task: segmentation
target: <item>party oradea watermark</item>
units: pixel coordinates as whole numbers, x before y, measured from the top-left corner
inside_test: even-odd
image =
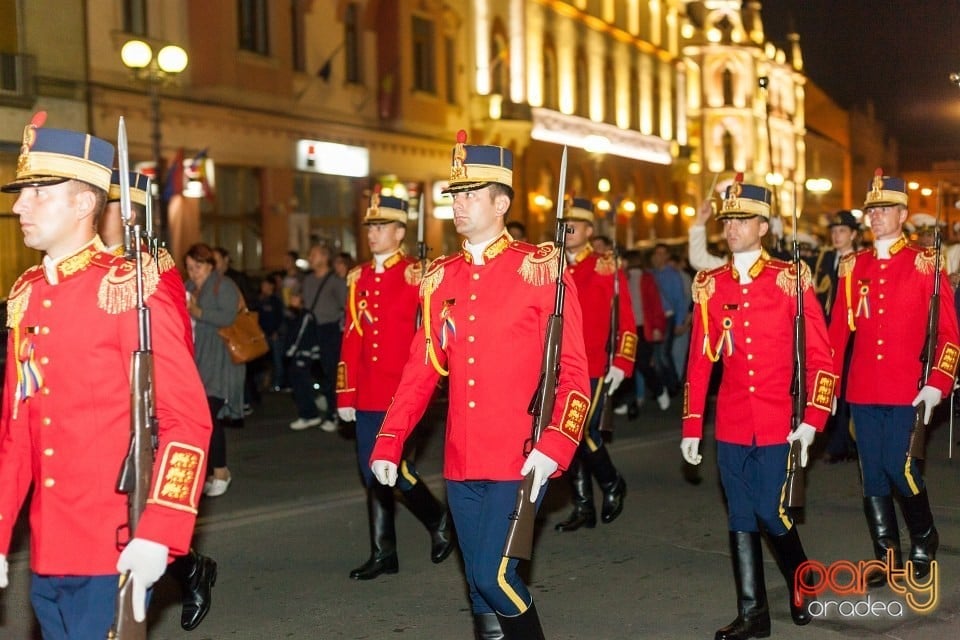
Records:
[[[838,560],[827,565],[816,560],[807,560],[798,567],[794,577],[794,592],[799,604],[804,600],[808,600],[808,612],[814,618],[900,618],[912,613],[923,615],[931,613],[937,607],[939,599],[939,568],[936,560],[931,561],[929,573],[925,578],[917,579],[913,572],[913,562],[908,560],[902,568],[897,568],[893,549],[888,549],[885,560],[864,560],[856,562],[845,560]],[[874,572],[884,572],[889,590],[869,589],[867,580]]]

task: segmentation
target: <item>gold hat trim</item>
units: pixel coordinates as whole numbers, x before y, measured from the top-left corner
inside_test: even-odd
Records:
[[[146,197],[146,191],[130,186],[130,192],[131,202],[144,206],[146,206],[147,195]],[[111,184],[108,193],[108,201],[120,201],[120,186],[115,184]]]
[[[451,169],[451,175],[449,183],[449,187],[455,187],[459,184],[464,183],[479,183],[495,182],[512,187],[512,171],[503,167],[491,165],[472,165],[467,165],[469,172],[469,177],[455,175],[455,170]]]
[[[745,198],[730,198],[723,201],[721,212],[717,215],[717,219],[721,219],[727,217],[748,217],[756,215],[762,216],[765,218],[770,218],[770,206],[762,202]]]
[[[908,205],[908,194],[899,191],[885,190],[873,190],[868,193],[865,201],[864,208],[872,206]]]
[[[82,158],[47,152],[29,152],[21,170],[18,171],[15,183],[28,181],[33,178],[52,177],[81,180],[109,192],[112,170],[98,163]]]

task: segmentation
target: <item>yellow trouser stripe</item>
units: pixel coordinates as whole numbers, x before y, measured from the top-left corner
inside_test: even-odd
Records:
[[[913,495],[918,495],[920,491],[914,478],[912,472],[912,464],[911,466],[912,457],[907,454],[904,470],[905,478]]]
[[[519,595],[506,580],[506,571],[510,558],[503,556],[499,567],[497,579],[498,584],[502,590],[518,609],[521,614],[527,610],[528,606]]]

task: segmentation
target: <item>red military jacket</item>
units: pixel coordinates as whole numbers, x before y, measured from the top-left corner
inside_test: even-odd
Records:
[[[662,304],[662,300],[655,278],[649,270],[644,269],[640,273],[639,289],[643,315],[643,329],[644,337],[647,342],[659,342],[665,339],[666,325],[666,318]],[[659,331],[659,337],[655,336],[655,331]]]
[[[682,422],[683,437],[702,437],[705,401],[713,363],[723,357],[723,374],[716,406],[716,437],[718,441],[743,445],[755,443],[759,446],[784,444],[791,428],[793,363],[793,325],[796,312],[796,270],[791,263],[772,259],[764,251],[749,271],[753,281],[743,285],[732,262],[697,274],[693,286],[694,309]],[[823,314],[815,296],[808,267],[804,264],[802,273],[806,347],[805,378],[807,401],[803,421],[821,430],[830,414],[836,381]]]
[[[608,358],[607,346],[610,333],[610,318],[614,289],[614,273],[619,281],[618,330],[613,364],[630,376],[633,370],[637,344],[636,325],[633,313],[628,282],[623,271],[616,268],[616,261],[611,252],[600,257],[588,243],[569,263],[567,271],[576,283],[583,319],[583,328],[585,347],[588,360],[588,373],[590,378],[602,378],[606,373]]]
[[[922,368],[919,358],[925,341],[928,310],[934,284],[935,251],[908,243],[903,236],[890,247],[890,259],[879,259],[873,249],[865,249],[844,257],[840,263],[838,289],[831,318],[830,337],[834,352],[835,366],[839,367],[852,332],[856,331],[846,388],[846,399],[853,403],[892,405],[910,405],[916,396]],[[941,298],[935,355],[929,382],[946,396],[952,391],[960,349],[958,342],[958,323],[947,275],[940,269]]]
[[[440,376],[449,374],[449,401],[443,476],[451,480],[519,480],[525,445],[531,434],[531,418],[526,411],[538,384],[548,318],[553,314],[560,255],[555,247],[514,241],[505,232],[484,250],[484,265],[474,264],[468,251],[433,261],[420,287],[425,322],[413,340],[401,380],[377,438],[371,458],[399,462],[405,440],[424,412]],[[566,291],[559,377],[552,419],[536,447],[559,464],[561,471],[567,467],[580,441],[589,406],[589,384],[580,310],[573,281],[565,275]]]
[[[14,284],[8,302],[8,356],[5,374],[5,399],[0,420],[0,552],[7,553],[18,512],[31,486],[31,567],[35,573],[57,575],[103,575],[116,573],[118,529],[127,523],[127,499],[114,488],[130,440],[130,356],[139,346],[135,264],[105,252],[97,237],[73,255],[58,262],[54,282],[40,265],[27,270]],[[204,392],[184,335],[184,326],[177,308],[184,300],[173,298],[169,287],[158,287],[159,273],[151,263],[144,271],[146,301],[151,314],[156,414],[159,421],[159,442],[152,486],[136,535],[168,546],[172,556],[188,552],[205,471],[211,425]]]
[[[382,273],[376,273],[374,262],[354,267],[347,276],[348,292],[345,326],[337,375],[338,407],[350,407],[365,411],[386,411],[397,387],[416,329],[416,313],[419,302],[418,292],[422,274],[419,262],[398,251],[384,261]]]

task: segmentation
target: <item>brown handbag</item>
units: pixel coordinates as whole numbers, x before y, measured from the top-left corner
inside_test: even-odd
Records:
[[[218,329],[219,334],[225,342],[232,361],[236,364],[241,364],[255,360],[269,351],[269,347],[265,336],[258,322],[258,312],[247,309],[241,297],[240,308],[232,325]]]

